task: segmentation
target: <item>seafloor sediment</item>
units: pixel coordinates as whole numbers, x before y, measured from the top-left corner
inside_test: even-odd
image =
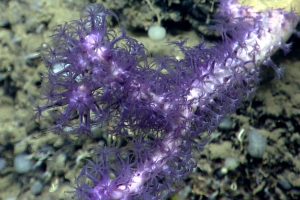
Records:
[[[75,179],[87,159],[91,157],[95,147],[101,145],[108,139],[101,135],[102,129],[95,136],[83,138],[60,136],[50,131],[49,127],[53,122],[50,114],[44,116],[40,121],[34,117],[34,109],[41,101],[42,76],[46,69],[40,56],[40,48],[43,43],[49,42],[52,31],[55,26],[64,22],[79,18],[81,10],[87,5],[92,2],[102,3],[109,8],[114,10],[119,17],[119,22],[128,30],[129,34],[145,44],[151,54],[167,54],[171,52],[176,56],[176,52],[166,42],[188,39],[188,45],[197,44],[201,37],[212,42],[219,37],[207,27],[213,22],[212,17],[216,5],[208,1],[180,1],[176,0],[160,1],[152,0],[154,11],[145,1],[135,0],[122,1],[118,0],[89,1],[85,0],[76,1],[68,0],[30,0],[24,1],[10,0],[1,0],[0,5],[0,200],[71,199]],[[176,200],[191,199],[300,199],[300,55],[300,40],[294,37],[290,41],[294,43],[291,53],[285,56],[281,53],[275,55],[274,60],[286,70],[282,80],[277,80],[270,69],[263,70],[261,85],[252,101],[247,103],[235,114],[227,118],[214,133],[210,143],[203,152],[196,152],[197,168],[185,181],[184,187],[170,199]],[[167,29],[168,35],[163,41],[157,42],[151,41],[147,36],[146,29],[157,20],[157,13],[159,14],[163,24]],[[249,133],[254,128],[266,141],[266,147],[263,153],[256,157],[248,150],[249,142]],[[22,169],[16,166],[16,158],[20,158],[23,164]],[[193,7],[188,5],[198,5]]]

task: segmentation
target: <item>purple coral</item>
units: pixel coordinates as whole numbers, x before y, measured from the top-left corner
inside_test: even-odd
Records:
[[[114,16],[111,12],[98,5],[90,7],[85,16],[81,19],[59,27],[53,37],[53,46],[45,49],[44,59],[49,69],[45,93],[47,104],[39,108],[40,113],[51,108],[60,111],[57,118],[55,129],[61,132],[66,132],[70,129],[78,133],[90,133],[92,126],[108,125],[113,129],[107,134],[114,134],[124,141],[124,146],[108,147],[100,150],[95,160],[88,163],[79,177],[76,193],[77,199],[97,200],[118,199],[163,199],[175,190],[176,184],[192,170],[195,165],[191,152],[193,147],[203,147],[194,142],[194,138],[205,131],[213,131],[224,116],[235,111],[242,101],[253,92],[257,83],[259,71],[258,65],[265,62],[276,49],[280,47],[282,41],[295,25],[297,20],[286,21],[284,11],[274,10],[272,14],[256,11],[240,5],[234,0],[224,0],[221,9],[226,22],[219,26],[224,39],[222,43],[208,47],[204,43],[192,48],[186,47],[183,41],[175,43],[185,56],[181,61],[171,57],[149,58],[143,45],[127,36],[123,30],[119,35],[107,27],[107,17]],[[281,32],[280,21],[285,24],[286,32]],[[268,22],[279,18],[279,26]],[[278,33],[277,37],[273,37],[273,33]]]
[[[119,104],[126,94],[124,94],[126,79],[131,78],[134,73],[136,77],[140,73],[139,66],[144,59],[145,55],[145,50],[143,46],[136,41],[124,35],[117,36],[115,32],[107,28],[107,17],[113,14],[98,4],[89,8],[84,18],[58,27],[53,36],[53,47],[47,47],[44,51],[44,59],[48,69],[47,82],[45,88],[45,97],[48,101],[47,104],[39,108],[40,112],[58,107],[62,108],[61,112],[57,118],[55,129],[61,132],[72,129],[76,132],[90,133],[91,126],[95,124],[100,125],[108,119],[112,111],[118,108]],[[72,124],[74,118],[78,118],[79,123]],[[114,65],[119,67],[114,69]]]

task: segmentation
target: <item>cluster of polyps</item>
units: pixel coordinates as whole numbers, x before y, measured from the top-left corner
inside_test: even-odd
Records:
[[[90,8],[84,18],[58,28],[53,40],[53,47],[47,49],[45,60],[49,69],[46,96],[48,103],[39,108],[41,112],[52,108],[60,109],[62,113],[57,120],[57,130],[62,132],[70,126],[78,133],[91,133],[91,127],[107,122],[114,128],[107,134],[113,134],[125,142],[122,146],[106,147],[101,150],[95,161],[86,165],[78,179],[76,194],[77,199],[97,200],[110,199],[162,199],[175,190],[173,186],[194,168],[195,164],[191,156],[192,147],[196,146],[193,139],[204,131],[212,131],[224,116],[234,111],[248,94],[252,93],[258,80],[259,64],[269,61],[272,53],[281,46],[293,30],[297,22],[297,16],[282,10],[271,10],[258,12],[251,8],[242,6],[235,0],[223,0],[220,8],[222,17],[227,20],[220,27],[224,41],[211,47],[201,44],[192,48],[186,48],[182,42],[177,44],[185,56],[181,61],[170,57],[162,57],[153,61],[147,55],[143,46],[135,40],[127,36],[124,32],[119,36],[107,27],[107,17],[114,15],[99,5]]]

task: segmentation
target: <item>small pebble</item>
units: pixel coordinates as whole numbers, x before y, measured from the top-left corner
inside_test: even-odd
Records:
[[[158,41],[164,39],[166,36],[166,29],[163,27],[159,25],[155,24],[156,25],[153,25],[149,28],[148,33],[148,37],[153,40],[156,41]]]
[[[6,161],[4,158],[0,158],[0,174],[1,172],[1,171],[5,169],[6,167],[7,162]]]
[[[219,125],[219,129],[226,131],[231,130],[233,127],[233,122],[230,118],[226,117],[228,118],[224,118]]]
[[[248,134],[248,146],[247,148],[249,155],[255,158],[262,158],[265,152],[267,144],[267,139],[262,135],[261,134],[258,130],[254,129],[252,129]]]
[[[30,190],[33,195],[39,195],[42,191],[44,186],[43,185],[41,181],[35,181],[31,187],[31,188]]]
[[[290,190],[292,187],[288,180],[287,180],[283,178],[284,179],[279,180],[278,183],[284,190]]]
[[[17,200],[17,198],[15,197],[9,197],[4,200]]]
[[[21,174],[29,172],[32,168],[33,164],[31,160],[30,159],[29,155],[23,154],[19,154],[21,155],[17,155],[14,160],[14,166],[15,170],[17,173],[21,173]]]

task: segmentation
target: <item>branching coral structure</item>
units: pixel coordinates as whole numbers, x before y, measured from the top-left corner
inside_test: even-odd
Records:
[[[120,146],[110,146],[100,149],[95,161],[90,161],[83,169],[77,180],[77,185],[75,195],[76,199],[95,200],[122,199],[164,199],[176,190],[176,184],[189,174],[196,165],[192,157],[192,149],[202,148],[204,143],[198,144],[195,139],[205,131],[211,132],[216,128],[224,116],[234,112],[242,102],[253,93],[259,80],[260,64],[272,66],[279,74],[281,70],[272,63],[270,57],[277,49],[286,47],[285,41],[292,33],[299,19],[295,12],[275,8],[259,11],[255,8],[243,5],[236,0],[222,0],[217,18],[219,22],[215,27],[222,35],[223,41],[214,45],[200,44],[194,47],[187,47],[184,42],[175,42],[174,46],[180,49],[184,56],[180,61],[169,55],[150,59],[144,46],[123,31],[119,34],[108,27],[107,17],[116,17],[115,14],[98,5],[94,5],[88,8],[83,18],[57,27],[51,44],[44,49],[44,59],[48,69],[44,96],[48,103],[37,108],[39,113],[52,109],[59,111],[53,131],[66,133],[73,132],[80,134],[90,134],[93,126],[110,126],[107,133],[126,141]]]

